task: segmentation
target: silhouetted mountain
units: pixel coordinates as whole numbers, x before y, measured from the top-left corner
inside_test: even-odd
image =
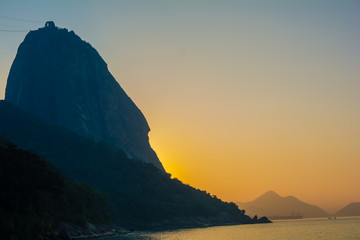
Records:
[[[130,159],[120,150],[116,150],[106,144],[87,139],[65,129],[49,123],[38,117],[25,112],[14,105],[5,101],[0,101],[0,135],[5,135],[18,146],[24,149],[36,151],[43,156],[56,167],[68,174],[75,180],[88,183],[92,186],[108,194],[112,202],[112,215],[114,220],[122,226],[151,227],[163,226],[174,227],[197,226],[217,225],[235,223],[267,222],[267,219],[254,220],[247,216],[233,203],[226,203],[204,191],[198,190],[182,183],[176,179],[171,179],[170,175],[162,171],[150,164]]]
[[[62,126],[82,136],[98,141],[103,141],[112,146],[124,150],[129,157],[151,163],[163,170],[162,165],[149,144],[148,134],[150,130],[146,120],[141,112],[123,90],[108,70],[107,65],[95,49],[88,43],[82,40],[72,31],[58,28],[52,23],[43,28],[29,32],[19,47],[17,54],[10,71],[6,87],[5,100],[10,102],[27,111],[57,125]]]
[[[109,198],[105,194],[93,189],[87,184],[75,182],[63,176],[50,164],[42,158],[33,153],[19,149],[10,142],[0,137],[0,239],[56,239],[56,236],[45,238],[45,235],[52,235],[59,231],[60,227],[63,223],[70,224],[77,227],[85,227],[87,223],[98,224],[107,224],[111,222],[109,203]]]
[[[360,202],[353,202],[343,208],[333,215],[335,215],[337,217],[356,216],[360,216]]]
[[[256,199],[250,202],[242,203],[236,202],[240,209],[244,209],[248,215],[268,216],[270,219],[276,217],[291,217],[301,216],[305,218],[328,217],[328,213],[316,206],[305,203],[292,196],[282,197],[273,191],[269,191],[262,195]]]

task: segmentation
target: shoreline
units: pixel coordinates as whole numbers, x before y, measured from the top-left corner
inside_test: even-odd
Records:
[[[149,232],[159,232],[163,231],[182,230],[198,228],[204,228],[224,226],[231,226],[242,225],[257,224],[272,223],[272,221],[267,222],[259,222],[239,223],[233,222],[221,224],[202,224],[180,225],[168,225],[156,226],[138,227],[134,229],[133,227],[126,228],[112,227],[111,232],[109,228],[107,231],[100,233],[91,232],[87,234],[75,235],[67,234],[70,240],[90,239],[95,239],[105,237],[109,237],[121,235],[130,233],[135,232],[140,232],[144,231]],[[93,225],[93,230],[97,226]]]

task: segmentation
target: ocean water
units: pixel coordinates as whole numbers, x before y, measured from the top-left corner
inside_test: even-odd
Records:
[[[356,239],[360,240],[360,217],[356,218],[321,219],[308,219],[275,221],[269,224],[241,225],[188,229],[168,231],[148,232],[137,232],[110,238],[113,240],[196,240],[258,240],[279,240],[283,239],[310,240],[320,239],[329,240],[351,240]]]

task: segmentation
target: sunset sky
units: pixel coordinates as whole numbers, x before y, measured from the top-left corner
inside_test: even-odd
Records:
[[[144,114],[151,128],[150,142],[167,171],[184,182],[207,191],[227,201],[249,201],[271,189],[283,196],[293,195],[306,202],[318,205],[326,210],[333,212],[351,202],[360,200],[360,1],[343,0],[261,1],[217,1],[193,0],[155,1],[147,0],[109,1],[32,1],[0,0],[0,99],[4,98],[5,86],[10,67],[19,45],[23,40],[27,32],[7,32],[34,30],[44,25],[46,20],[53,20],[57,26],[72,30],[96,49],[108,64],[111,73]]]

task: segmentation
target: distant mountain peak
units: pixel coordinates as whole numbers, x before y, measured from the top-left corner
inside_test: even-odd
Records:
[[[274,191],[270,190],[266,192],[261,196],[274,197],[279,197],[281,196]]]
[[[253,215],[272,217],[291,216],[316,217],[327,217],[328,215],[325,211],[318,207],[301,201],[293,196],[289,196],[283,197],[279,195],[273,191],[268,191],[254,200],[249,202],[243,203],[237,202],[240,209],[244,209],[248,215]]]
[[[265,193],[254,200],[255,201],[263,201],[277,199],[281,198],[281,196],[275,192],[271,190],[266,192]]]
[[[279,194],[274,191],[271,190],[264,193],[264,194],[257,198],[259,199],[259,198],[276,199],[285,199],[297,201],[301,201],[299,200],[295,197],[291,195],[287,196],[284,197],[279,195]]]

